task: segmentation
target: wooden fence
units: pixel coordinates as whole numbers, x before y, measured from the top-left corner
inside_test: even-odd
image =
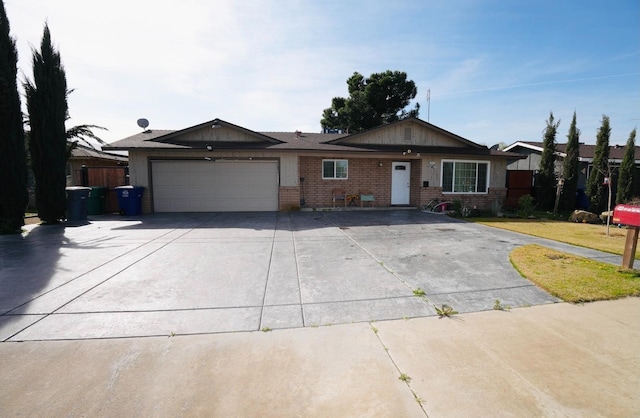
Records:
[[[107,213],[118,212],[119,208],[115,187],[129,184],[128,166],[109,166],[103,167],[83,166],[81,170],[76,170],[75,175],[76,184],[88,187],[105,187],[108,189],[106,197],[105,208]]]

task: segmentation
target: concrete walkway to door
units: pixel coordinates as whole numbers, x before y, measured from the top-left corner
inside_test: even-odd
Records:
[[[507,256],[513,248],[534,242],[564,251],[619,264],[619,257],[414,210],[397,211],[257,213],[158,214],[129,218],[114,216],[94,216],[89,224],[77,226],[33,226],[21,237],[0,237],[0,341],[82,339],[200,334],[300,327],[432,316],[436,314],[434,307],[447,303],[460,313],[491,310],[496,300],[513,307],[547,304],[559,301],[520,276],[511,265]]]

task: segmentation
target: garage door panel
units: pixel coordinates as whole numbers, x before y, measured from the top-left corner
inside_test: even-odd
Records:
[[[232,162],[194,161],[152,161],[152,170],[154,211],[159,212],[251,211],[273,211],[278,209],[278,166],[276,161],[236,161]]]

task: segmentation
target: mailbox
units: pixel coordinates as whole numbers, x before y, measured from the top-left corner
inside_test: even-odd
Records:
[[[619,204],[614,208],[613,217],[612,219],[613,223],[631,226],[634,227],[640,227],[640,206],[629,205],[623,204]]]

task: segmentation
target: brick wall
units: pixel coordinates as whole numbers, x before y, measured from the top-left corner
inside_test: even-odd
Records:
[[[417,161],[412,161],[411,167],[410,190],[410,205],[416,207],[420,206],[421,199],[422,181],[422,166],[419,160]]]
[[[342,180],[322,180],[322,157],[300,157],[300,176],[305,178],[304,185],[304,198],[306,202],[305,207],[332,207],[332,189],[337,188],[344,189],[347,194],[356,194],[361,191],[369,191],[374,194],[376,201],[376,206],[389,206],[391,199],[391,161],[387,161],[375,159],[349,159],[348,174],[348,179]]]
[[[281,186],[279,189],[279,210],[284,211],[295,210],[300,208],[300,187],[289,187]]]

